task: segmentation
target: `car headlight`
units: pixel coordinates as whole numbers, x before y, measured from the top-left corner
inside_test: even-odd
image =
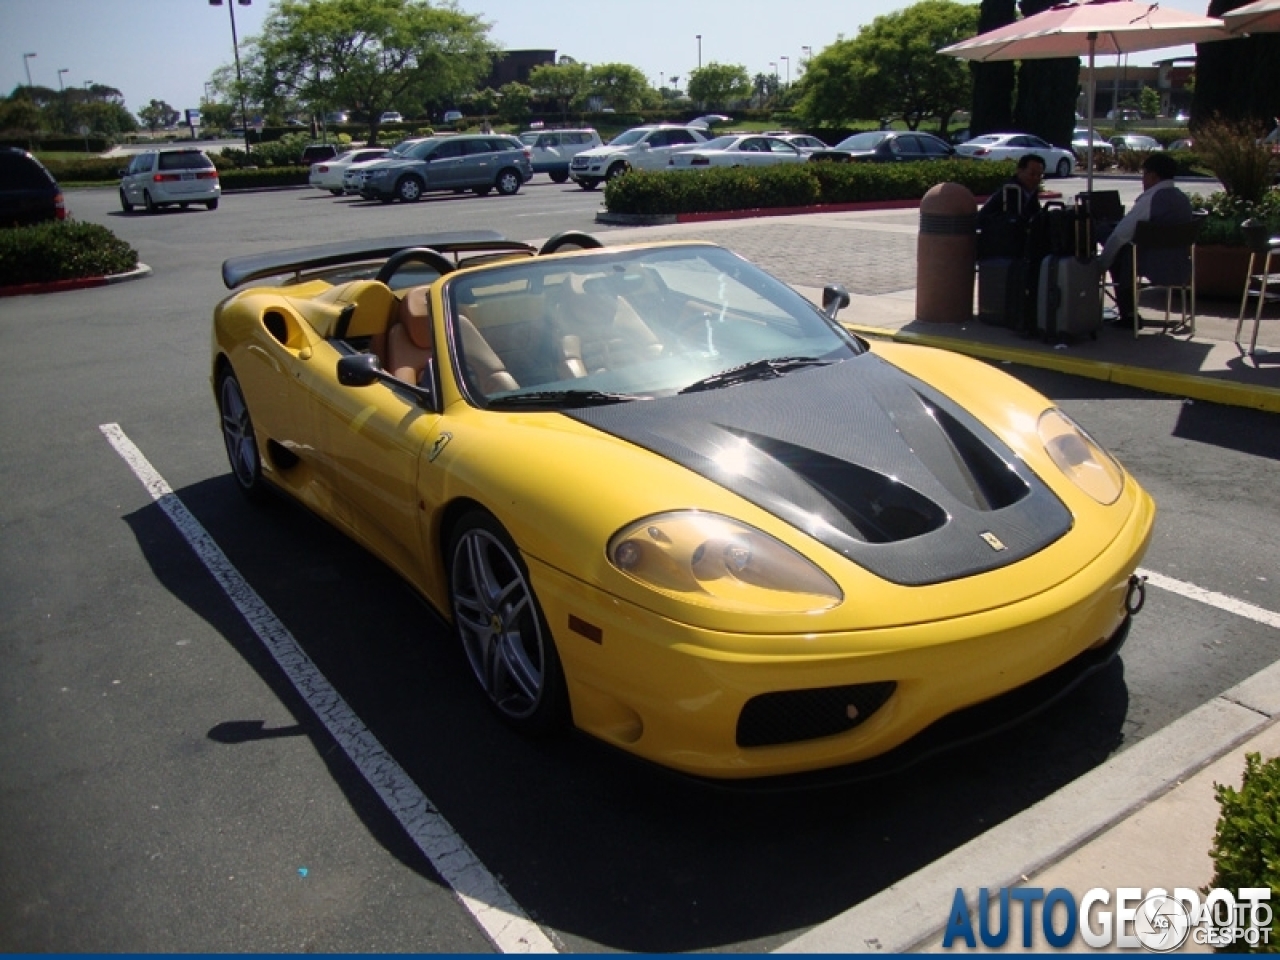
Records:
[[[830,608],[844,599],[837,584],[812,562],[773,537],[746,524],[721,515],[694,511],[677,511],[641,519],[617,532],[608,543],[608,559],[621,572],[650,588],[679,599],[721,609],[784,613],[802,613]]]
[[[1039,437],[1051,459],[1079,488],[1101,504],[1108,505],[1116,501],[1124,487],[1124,472],[1117,462],[1078,425],[1059,409],[1051,407],[1040,416],[1037,428]]]

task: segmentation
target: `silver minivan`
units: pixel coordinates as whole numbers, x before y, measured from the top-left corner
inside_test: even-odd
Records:
[[[569,178],[569,168],[572,158],[579,153],[603,145],[597,130],[590,128],[575,129],[559,129],[531,130],[520,134],[518,139],[532,150],[531,160],[534,173],[547,173],[555,183],[565,183]]]
[[[221,191],[219,177],[213,162],[202,150],[195,148],[177,148],[160,150],[147,150],[134,155],[128,167],[123,170],[119,191],[121,206],[126,213],[140,205],[150,214],[162,207],[176,204],[184,209],[193,203],[202,204],[210,210],[217,209]]]

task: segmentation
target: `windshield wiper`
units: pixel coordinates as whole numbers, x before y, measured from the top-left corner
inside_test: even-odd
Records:
[[[799,369],[816,366],[828,365],[834,361],[811,357],[780,357],[752,361],[717,373],[695,382],[679,390],[680,394],[694,393],[751,381],[777,378]]]
[[[490,408],[501,408],[527,406],[563,406],[567,407],[604,405],[632,401],[640,398],[635,395],[620,393],[613,393],[591,390],[568,390],[537,391],[510,395],[494,398],[487,403]]]

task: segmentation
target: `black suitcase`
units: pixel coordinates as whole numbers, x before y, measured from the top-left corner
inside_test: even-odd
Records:
[[[978,261],[978,312],[980,321],[988,324],[1021,330],[1026,327],[1026,295],[1029,264],[1022,258],[996,257]]]

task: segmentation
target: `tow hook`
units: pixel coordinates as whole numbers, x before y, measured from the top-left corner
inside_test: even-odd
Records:
[[[1134,574],[1129,577],[1128,590],[1125,601],[1126,612],[1131,616],[1138,614],[1145,606],[1147,577]]]

